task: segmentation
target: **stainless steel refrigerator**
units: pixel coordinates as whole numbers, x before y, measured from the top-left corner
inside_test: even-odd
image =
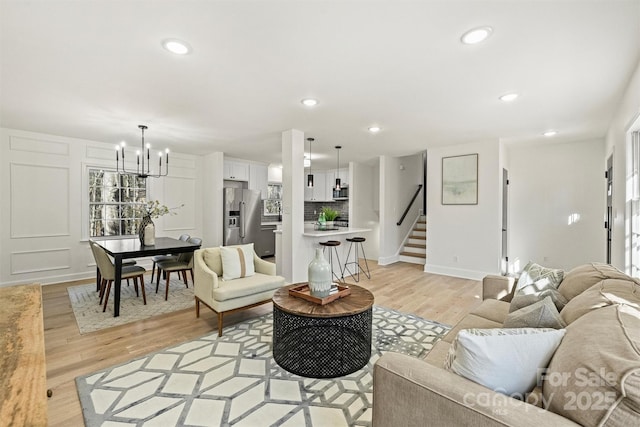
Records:
[[[233,245],[255,243],[259,237],[261,226],[261,191],[236,188],[224,188],[224,246]]]

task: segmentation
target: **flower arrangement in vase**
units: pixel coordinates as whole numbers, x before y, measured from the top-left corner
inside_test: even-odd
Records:
[[[138,230],[138,234],[141,244],[148,246],[155,244],[155,225],[152,220],[165,215],[173,215],[177,214],[175,210],[185,205],[183,204],[174,208],[169,208],[165,205],[161,205],[159,201],[155,200],[147,202],[143,199],[138,211],[142,217]]]

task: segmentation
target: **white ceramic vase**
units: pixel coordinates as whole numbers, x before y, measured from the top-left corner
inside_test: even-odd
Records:
[[[143,244],[146,246],[151,246],[155,245],[155,227],[153,222],[151,222],[145,226],[144,231],[144,240]]]
[[[316,248],[316,253],[314,258],[308,266],[308,283],[312,295],[322,298],[328,296],[332,285],[332,278],[331,267],[327,260],[325,259],[321,248]]]

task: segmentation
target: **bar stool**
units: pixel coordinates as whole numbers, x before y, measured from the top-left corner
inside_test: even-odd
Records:
[[[323,253],[326,248],[329,248],[329,262],[331,266],[332,275],[339,281],[344,281],[344,276],[342,276],[342,270],[340,267],[340,261],[338,253],[337,247],[341,245],[341,241],[331,240],[327,241],[318,243],[323,247]],[[334,252],[342,277],[338,276],[334,271],[332,259],[333,257]]]
[[[354,278],[355,282],[359,282],[360,278],[360,271],[362,271],[369,280],[370,278],[370,273],[366,256],[364,251],[363,242],[367,240],[362,237],[352,237],[345,240],[351,243],[348,252],[345,263],[344,268],[342,272],[344,278],[344,272],[347,271]],[[359,262],[359,250],[358,246],[359,246],[365,261],[366,271],[361,266]],[[350,262],[348,261],[351,250],[355,244],[355,261]],[[352,273],[348,266],[351,264],[355,264],[356,266],[354,272]]]

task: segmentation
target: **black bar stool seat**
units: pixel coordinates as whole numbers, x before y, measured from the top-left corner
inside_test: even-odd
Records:
[[[340,267],[341,263],[339,257],[337,247],[341,245],[341,242],[336,240],[329,240],[324,242],[319,242],[320,245],[323,246],[323,253],[326,248],[329,248],[329,262],[331,266],[332,276],[335,277],[337,281],[344,281],[344,277],[342,273],[342,268]],[[333,252],[337,260],[338,266],[341,276],[338,276],[335,272],[333,266]]]
[[[367,278],[370,279],[370,272],[368,264],[364,250],[363,243],[367,239],[363,237],[352,237],[345,240],[350,243],[344,267],[342,271],[343,278],[345,271],[349,273],[353,278],[355,282],[359,282],[360,278],[360,272],[364,273]],[[360,265],[359,256],[359,249],[361,250],[365,262],[366,270]],[[349,257],[351,253],[351,249],[355,246],[354,255],[355,256],[354,261],[349,261]],[[351,272],[350,265],[354,265],[355,264],[353,273]]]

